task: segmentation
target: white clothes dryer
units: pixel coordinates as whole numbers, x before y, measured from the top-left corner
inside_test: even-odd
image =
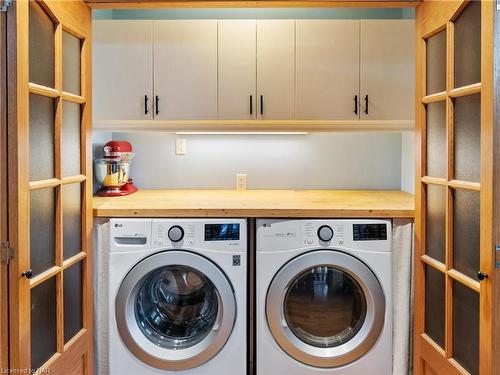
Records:
[[[392,261],[390,220],[267,220],[257,220],[256,291],[257,348],[256,353],[257,375],[312,375],[316,374],[347,375],[390,375],[392,371],[392,311],[391,288]]]
[[[168,375],[174,374],[193,375],[246,374],[247,350],[246,340],[247,264],[247,220],[232,219],[111,219],[110,224],[109,284],[109,366],[111,375]]]

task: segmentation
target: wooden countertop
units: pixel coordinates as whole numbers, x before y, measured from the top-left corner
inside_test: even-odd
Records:
[[[379,218],[414,218],[414,195],[398,191],[338,190],[246,190],[242,191],[230,190],[140,190],[130,196],[105,198],[101,197],[95,197],[93,203],[94,216],[99,217],[310,217],[331,217],[362,218],[366,217]]]

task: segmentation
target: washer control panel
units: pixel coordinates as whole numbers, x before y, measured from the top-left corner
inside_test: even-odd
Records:
[[[246,221],[242,219],[205,219],[201,220],[171,219],[152,219],[152,247],[171,247],[175,248],[192,247],[207,248],[217,250],[222,249],[223,247],[235,249],[241,246],[246,246]]]

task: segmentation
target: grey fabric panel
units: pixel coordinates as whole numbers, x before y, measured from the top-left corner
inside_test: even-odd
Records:
[[[413,292],[412,278],[413,270],[413,221],[400,219],[393,221],[393,286],[393,374],[403,375],[412,373],[412,355],[413,351],[412,338]]]
[[[109,273],[108,266],[108,257],[110,248],[109,237],[109,224],[108,219],[96,219],[94,222],[94,313],[94,351],[95,355],[94,368],[94,373],[98,375],[109,375],[109,350],[108,346],[109,338],[108,317],[109,313],[108,300],[108,277]]]

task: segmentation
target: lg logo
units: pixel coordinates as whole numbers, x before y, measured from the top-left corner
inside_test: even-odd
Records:
[[[117,223],[115,223],[114,226],[115,228],[119,228],[123,227],[123,224]]]

